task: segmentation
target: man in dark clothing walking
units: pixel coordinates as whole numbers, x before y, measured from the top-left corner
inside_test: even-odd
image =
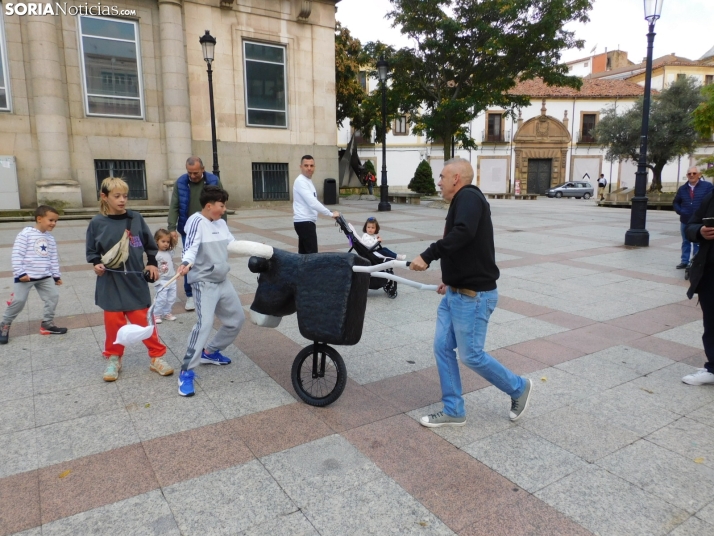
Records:
[[[434,350],[442,391],[443,410],[421,418],[420,423],[425,427],[464,426],[466,419],[456,348],[463,363],[511,397],[510,419],[514,421],[520,418],[527,408],[532,388],[532,381],[514,374],[484,350],[488,321],[497,304],[498,296],[496,281],[500,274],[495,262],[495,252],[490,207],[480,189],[472,185],[474,173],[469,162],[459,157],[446,162],[441,174],[439,184],[443,198],[450,202],[443,239],[432,244],[411,262],[410,269],[420,271],[426,270],[431,262],[441,259],[442,281],[436,292],[444,296],[438,308]]]
[[[699,254],[693,259],[690,275],[690,286],[687,295],[690,299],[697,293],[702,311],[704,332],[702,338],[703,346],[707,361],[702,368],[682,378],[683,382],[690,385],[697,385],[714,384],[714,246],[714,226],[707,220],[708,225],[704,225],[704,218],[714,218],[714,192],[710,192],[703,199],[700,206],[691,218],[689,223],[686,227],[686,238],[691,241],[700,245]]]
[[[673,202],[674,211],[680,216],[680,232],[682,237],[681,262],[675,267],[678,269],[683,269],[687,267],[690,261],[690,257],[697,255],[699,247],[698,243],[690,241],[686,236],[685,231],[687,224],[692,216],[700,206],[704,197],[714,188],[711,183],[701,179],[701,174],[697,167],[690,167],[687,172],[687,182],[679,188]]]
[[[184,229],[185,224],[189,217],[195,213],[203,210],[200,201],[200,196],[204,186],[213,185],[223,188],[220,179],[215,175],[205,172],[201,158],[192,156],[187,159],[186,164],[187,173],[179,177],[174,185],[168,217],[168,228],[173,238],[177,240],[180,233],[182,240],[182,245],[185,244],[186,236]],[[195,309],[191,285],[187,282],[189,278],[184,278],[184,288],[187,299],[185,309],[190,311]],[[221,218],[226,220],[225,213]]]

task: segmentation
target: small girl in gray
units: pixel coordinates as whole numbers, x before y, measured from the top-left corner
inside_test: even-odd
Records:
[[[171,313],[172,307],[176,300],[177,290],[176,281],[172,282],[169,286],[158,292],[175,274],[175,270],[173,258],[173,252],[177,244],[177,240],[173,237],[169,231],[165,229],[160,229],[154,234],[154,238],[159,250],[156,256],[159,274],[159,280],[154,283],[155,289],[157,291],[155,303],[154,318],[156,324],[161,324],[163,320],[175,321],[178,318]]]

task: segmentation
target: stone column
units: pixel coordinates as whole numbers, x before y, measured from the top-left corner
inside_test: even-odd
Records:
[[[60,17],[31,15],[26,18],[27,40],[29,47],[30,70],[32,78],[32,112],[39,150],[40,172],[41,180],[37,182],[38,201],[40,201],[41,191],[44,187],[50,188],[58,194],[57,199],[64,201],[69,205],[81,205],[81,195],[78,183],[73,179],[69,146],[68,127],[68,119],[69,111],[64,89],[60,59],[60,48],[57,38],[58,31],[56,25]],[[64,187],[68,188],[71,192],[64,192]],[[68,198],[66,193],[72,193]],[[77,193],[79,198],[75,199]]]
[[[160,39],[164,125],[167,149],[168,179],[174,180],[185,173],[185,162],[192,152],[187,63],[182,15],[182,0],[158,0],[159,7]]]

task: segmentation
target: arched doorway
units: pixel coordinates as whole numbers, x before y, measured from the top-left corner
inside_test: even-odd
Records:
[[[571,137],[566,126],[560,121],[547,115],[544,100],[540,116],[531,119],[520,125],[514,139],[515,165],[515,180],[520,182],[520,188],[522,192],[538,194],[544,194],[546,190],[557,184],[565,182],[565,166],[568,148],[571,141]]]

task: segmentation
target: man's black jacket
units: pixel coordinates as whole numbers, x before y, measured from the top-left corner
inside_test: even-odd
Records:
[[[464,288],[479,292],[497,289],[496,281],[500,275],[495,260],[495,251],[490,206],[481,191],[475,186],[469,185],[460,189],[451,201],[446,218],[444,237],[431,245],[420,256],[428,264],[441,258],[442,280],[444,284],[459,288]]]
[[[701,204],[691,217],[686,228],[686,236],[689,241],[699,243],[699,251],[692,261],[692,265],[690,271],[690,287],[686,295],[691,299],[704,273],[707,262],[711,263],[709,269],[713,269],[711,265],[714,260],[714,251],[712,251],[712,240],[707,240],[702,237],[700,230],[703,226],[702,220],[706,217],[714,217],[714,191],[707,194],[702,200]]]

